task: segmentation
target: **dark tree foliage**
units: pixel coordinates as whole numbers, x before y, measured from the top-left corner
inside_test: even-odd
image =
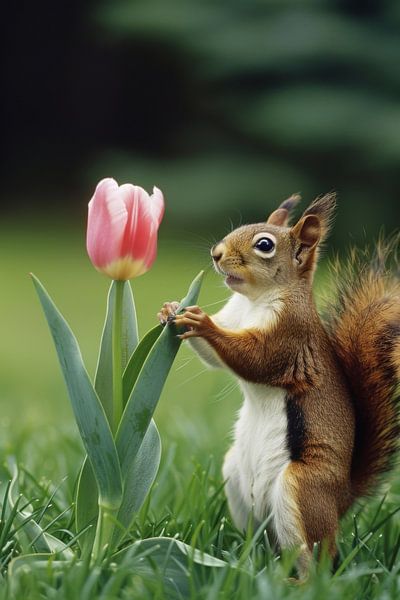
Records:
[[[284,196],[300,190],[307,199],[336,188],[340,201],[340,230],[344,240],[348,232],[375,234],[383,223],[390,230],[399,224],[400,107],[400,6],[397,0],[122,0],[46,2],[9,5],[6,30],[4,162],[3,189],[21,204],[31,202],[38,206],[65,204],[65,197],[77,207],[84,202],[99,177],[109,175],[150,186],[155,182],[167,194],[169,222],[178,225],[192,221],[191,230],[204,227],[222,228],[228,219],[262,219]]]

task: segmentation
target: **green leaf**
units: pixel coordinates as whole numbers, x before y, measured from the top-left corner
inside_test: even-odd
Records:
[[[69,547],[65,547],[67,545],[56,537],[46,532],[43,533],[43,534],[52,552],[57,554],[59,559],[64,559],[69,560],[75,557],[73,550]]]
[[[55,560],[54,554],[42,553],[36,553],[34,554],[28,554],[14,558],[10,563],[8,571],[11,583],[14,584],[13,579],[17,573],[21,568],[25,570],[34,570],[47,571],[55,569],[59,572],[65,565],[65,561]]]
[[[98,495],[96,481],[90,463],[86,457],[83,463],[79,476],[76,495],[76,509],[75,516],[77,533],[83,530],[89,525],[93,525],[79,538],[79,544],[84,555],[91,551],[95,535],[95,528],[98,512]],[[101,340],[95,378],[95,389],[106,413],[109,423],[112,423],[113,415],[113,380],[112,357],[112,326],[115,301],[115,282],[113,281],[110,286],[107,301],[106,315]],[[131,287],[129,283],[125,281],[123,297],[122,320],[122,367],[125,368],[138,343],[138,331],[135,306]]]
[[[190,286],[186,296],[181,300],[177,313],[182,312],[187,307],[192,305],[196,303],[199,295],[204,276],[204,271],[200,271],[199,273],[192,282]]]
[[[118,516],[118,521],[121,526],[114,534],[113,545],[117,544],[129,530],[135,515],[139,510],[148,493],[157,473],[161,455],[161,440],[155,423],[152,418],[138,452],[132,463],[124,481],[124,492],[123,499]],[[148,332],[140,342],[131,356],[123,374],[123,393],[125,406],[145,360],[152,347],[163,330],[162,325],[157,325]]]
[[[180,341],[176,336],[176,327],[172,324],[163,328],[159,325],[150,330],[137,347],[127,366],[123,376],[124,398],[128,398],[116,439],[124,485],[124,493],[118,519],[123,528],[114,533],[114,544],[118,543],[131,526],[135,515],[146,497],[158,470],[160,458],[161,446],[159,435],[152,416],[167,376],[180,345]],[[180,310],[196,301],[199,293],[203,277],[202,271],[192,283],[186,297],[181,301]],[[128,397],[129,390],[134,389]]]
[[[154,578],[155,573],[163,578],[166,590],[173,593],[177,592],[185,597],[190,590],[191,581],[198,585],[201,581],[204,571],[210,568],[222,568],[229,567],[228,563],[196,549],[174,538],[156,537],[137,541],[113,555],[113,560],[122,566],[131,566],[134,573],[143,577]]]
[[[153,483],[158,471],[161,455],[161,442],[157,427],[153,418],[150,423],[138,452],[132,464],[127,472],[124,482],[124,495],[118,515],[118,522],[123,527],[116,530],[114,535],[113,544],[114,548],[121,541],[125,534],[129,532],[134,518],[136,514],[140,509]]]
[[[96,525],[98,514],[98,494],[97,485],[90,462],[86,456],[82,465],[78,478],[76,493],[76,504],[75,517],[76,533],[78,534],[86,528],[90,526],[79,538],[78,542],[81,549],[81,553],[85,556],[90,553],[92,549],[96,531]]]
[[[58,310],[42,285],[36,277],[32,276],[34,284],[47,319],[54,341],[68,390],[72,406],[80,434],[91,464],[97,484],[99,493],[99,504],[110,510],[118,509],[122,498],[122,485],[121,474],[117,452],[105,412],[95,391],[85,368],[77,341],[68,324]]]
[[[124,407],[128,400],[144,362],[149,352],[161,333],[163,329],[161,325],[157,325],[148,332],[140,342],[131,356],[123,374],[123,389]]]
[[[127,403],[116,436],[116,443],[121,465],[121,470],[124,483],[128,476],[130,468],[134,461],[147,430],[168,374],[180,346],[181,340],[177,337],[175,324],[169,323],[164,329],[152,347],[143,365]],[[200,272],[192,283],[186,296],[180,303],[180,310],[196,302],[200,289],[204,272]]]

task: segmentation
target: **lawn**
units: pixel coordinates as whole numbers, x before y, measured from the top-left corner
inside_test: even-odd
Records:
[[[333,576],[329,565],[323,563],[303,586],[288,584],[295,556],[275,556],[262,531],[244,537],[233,527],[227,511],[220,468],[241,397],[232,378],[225,373],[206,370],[185,346],[178,354],[155,414],[163,444],[162,464],[155,485],[135,524],[133,537],[174,536],[228,562],[227,569],[205,569],[196,579],[190,565],[186,597],[207,598],[398,598],[400,593],[400,512],[400,487],[393,474],[384,493],[354,509],[345,519],[338,542],[340,557]],[[83,454],[54,349],[28,274],[33,271],[46,286],[78,337],[89,373],[94,371],[109,282],[93,270],[85,254],[83,233],[68,228],[44,227],[32,223],[29,230],[19,231],[11,224],[2,224],[0,232],[0,271],[2,275],[0,359],[1,442],[2,458],[0,476],[3,491],[12,470],[18,465],[20,490],[37,507],[42,506],[42,524],[68,541],[72,524],[74,484]],[[135,564],[110,565],[103,571],[78,562],[59,570],[49,564],[45,573],[30,569],[18,571],[10,577],[6,572],[12,550],[18,552],[19,546],[0,544],[0,599],[23,598],[91,599],[179,597],[171,584],[165,584],[157,571],[161,566],[154,563],[154,573],[146,577],[135,576]],[[180,299],[195,274],[209,264],[207,248],[212,241],[187,232],[181,239],[169,234],[161,238],[157,262],[149,273],[133,282],[141,335],[155,323],[155,314],[165,300]],[[228,293],[215,274],[208,269],[199,302],[209,312],[216,310]],[[317,292],[324,287],[326,269],[322,268],[317,284]],[[4,538],[5,522],[0,522],[0,543]]]

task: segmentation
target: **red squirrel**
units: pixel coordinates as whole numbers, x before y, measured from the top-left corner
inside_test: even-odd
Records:
[[[222,309],[210,318],[199,306],[188,307],[183,314],[175,314],[179,303],[166,302],[158,316],[162,323],[172,319],[187,330],[179,337],[188,340],[203,360],[212,367],[226,367],[239,378],[244,400],[235,428],[234,441],[224,460],[223,473],[230,512],[237,527],[245,530],[250,514],[260,524],[270,515],[270,525],[279,548],[299,547],[298,572],[304,578],[309,569],[314,543],[323,544],[334,559],[339,520],[356,499],[369,494],[393,464],[400,432],[395,392],[400,378],[400,286],[398,274],[385,266],[390,258],[395,258],[399,237],[393,239],[391,244],[381,243],[373,260],[359,260],[354,252],[347,266],[336,273],[337,297],[329,306],[327,318],[322,320],[314,303],[312,287],[319,249],[327,236],[336,206],[335,194],[328,194],[314,200],[294,226],[289,225],[290,213],[299,200],[298,194],[289,198],[262,223],[238,227],[211,249],[214,267],[234,293]]]

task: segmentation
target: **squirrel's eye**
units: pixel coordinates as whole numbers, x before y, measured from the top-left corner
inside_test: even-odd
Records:
[[[258,249],[260,251],[266,254],[270,253],[274,250],[275,246],[275,244],[273,240],[267,237],[265,237],[260,239],[255,243],[254,247]]]

